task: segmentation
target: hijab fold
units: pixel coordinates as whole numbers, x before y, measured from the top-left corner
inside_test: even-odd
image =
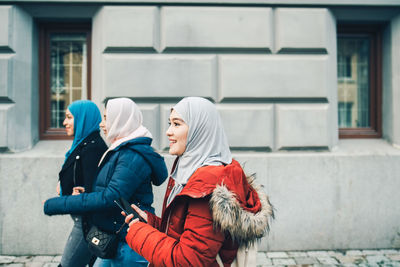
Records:
[[[111,144],[109,148],[103,155],[99,163],[99,166],[108,152],[114,149],[123,143],[129,140],[140,137],[145,137],[152,138],[150,131],[142,125],[143,121],[142,113],[139,108],[135,102],[128,98],[116,98],[108,101],[106,108],[106,125],[107,135],[106,140]]]
[[[88,136],[95,131],[99,131],[99,124],[101,121],[101,115],[99,110],[96,104],[89,100],[79,100],[75,101],[68,106],[68,110],[70,111],[74,118],[74,138],[71,147],[67,152],[65,156],[65,161],[80,143]]]
[[[183,120],[189,127],[185,152],[179,157],[176,166],[171,175],[175,181],[175,185],[170,194],[167,201],[167,206],[174,199],[176,195],[180,193],[194,172],[199,168],[203,166],[216,166],[229,164],[232,162],[232,158],[227,139],[221,120],[215,105],[208,100],[200,97],[186,97],[172,108],[180,115]]]

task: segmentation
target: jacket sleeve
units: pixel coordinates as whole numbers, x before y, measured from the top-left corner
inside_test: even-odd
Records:
[[[145,211],[146,212],[148,217],[147,222],[148,224],[157,229],[159,229],[161,224],[161,219],[159,217],[152,213],[151,212]]]
[[[119,157],[116,167],[108,184],[103,190],[89,193],[83,193],[79,195],[72,196],[65,196],[52,198],[47,200],[44,205],[44,213],[48,215],[63,214],[67,214],[71,213],[76,214],[103,210],[109,208],[114,208],[115,204],[113,201],[122,197],[128,199],[135,190],[149,175],[150,169],[142,157],[135,153],[135,157]]]
[[[169,236],[159,231],[150,225],[139,222],[132,225],[126,237],[126,241],[130,247],[145,258],[151,263],[156,266],[212,266],[221,247],[224,240],[224,235],[219,231],[214,231],[207,199],[191,199],[189,205],[183,232],[179,240]]]

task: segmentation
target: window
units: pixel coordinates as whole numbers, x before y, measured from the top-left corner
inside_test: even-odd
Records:
[[[62,123],[65,115],[65,110],[71,102],[81,99],[90,99],[90,34],[90,25],[84,24],[61,24],[48,23],[40,25],[39,49],[40,101],[40,139],[67,139]]]
[[[337,51],[338,91],[338,112],[339,138],[381,138],[381,44],[380,27],[377,25],[338,25]]]

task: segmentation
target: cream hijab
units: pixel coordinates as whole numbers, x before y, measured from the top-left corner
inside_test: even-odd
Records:
[[[179,158],[175,168],[171,176],[175,181],[175,185],[170,194],[167,201],[168,206],[178,193],[179,194],[188,181],[192,174],[199,168],[203,166],[218,166],[224,164],[231,164],[232,158],[228,143],[219,114],[214,104],[204,98],[198,97],[186,97],[173,107],[173,108],[182,118],[189,127],[185,152]]]
[[[121,144],[129,140],[140,137],[147,137],[152,138],[152,136],[148,129],[142,125],[143,119],[142,113],[139,108],[135,102],[128,98],[116,98],[108,101],[106,108],[106,124],[107,136],[106,138],[107,142],[111,143],[109,149],[105,152],[100,161],[99,164],[100,165],[106,154],[117,147]]]

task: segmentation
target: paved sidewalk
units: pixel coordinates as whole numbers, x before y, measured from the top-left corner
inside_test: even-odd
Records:
[[[384,249],[380,250],[358,250],[336,251],[306,251],[284,252],[258,252],[257,259],[257,267],[272,266],[350,266],[367,266],[376,267],[374,266],[400,267],[400,249]],[[62,256],[14,256],[0,255],[0,266],[15,267],[57,267]]]

